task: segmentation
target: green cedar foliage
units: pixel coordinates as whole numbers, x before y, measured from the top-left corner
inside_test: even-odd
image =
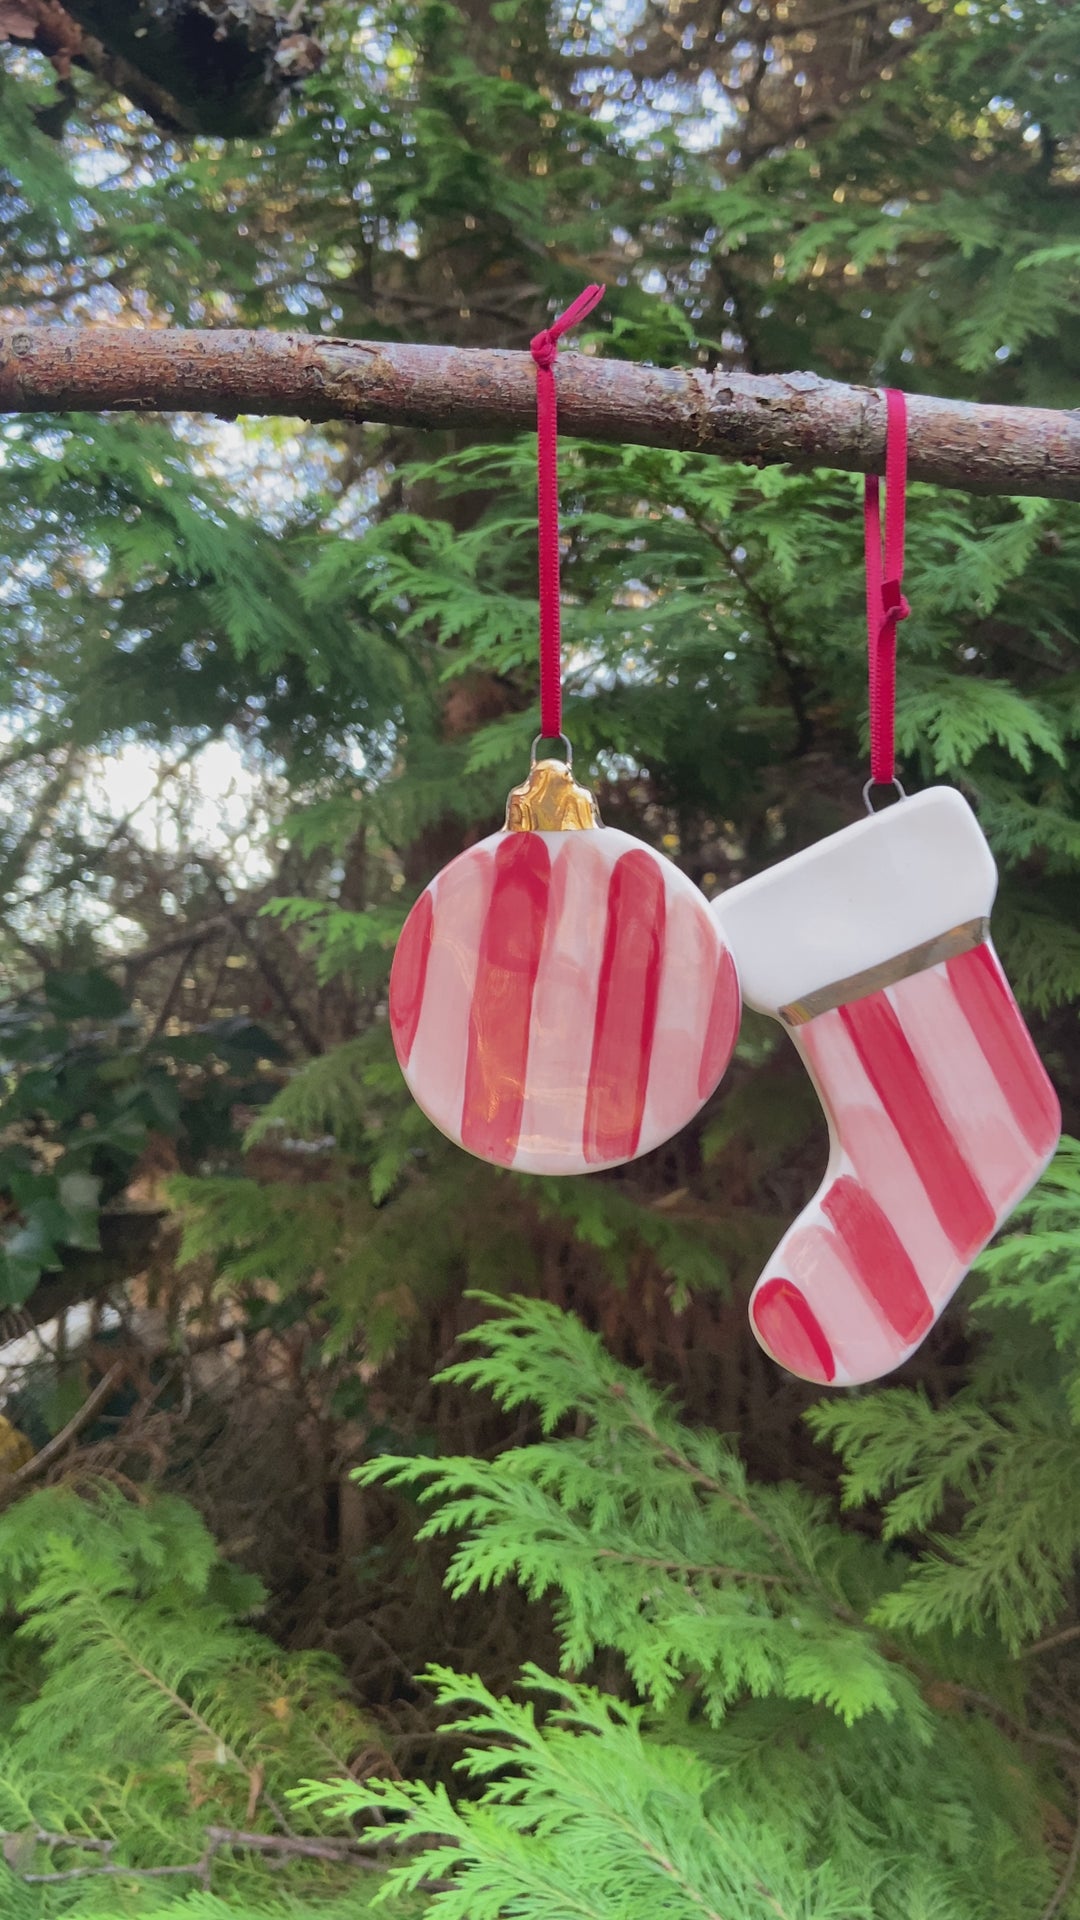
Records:
[[[686,1673],[694,1675],[705,1717],[715,1725],[744,1693],[826,1702],[850,1724],[872,1709],[922,1725],[921,1703],[908,1675],[889,1664],[852,1612],[845,1570],[854,1561],[860,1582],[873,1577],[845,1533],[827,1525],[824,1512],[791,1486],[750,1490],[745,1470],[726,1438],[685,1430],[644,1376],[618,1365],[577,1321],[545,1303],[517,1300],[482,1330],[487,1354],[456,1364],[443,1377],[490,1390],[505,1408],[537,1403],[548,1434],[572,1411],[586,1432],[516,1447],[490,1464],[470,1459],[378,1460],[361,1470],[362,1478],[422,1489],[421,1500],[435,1508],[422,1530],[427,1536],[468,1529],[449,1566],[448,1587],[457,1595],[516,1576],[533,1599],[554,1593],[565,1665],[580,1672],[604,1644],[620,1651],[636,1688],[666,1710]]]
[[[982,1604],[903,1605],[942,1557],[918,1541],[938,1502],[942,1461],[953,1451],[953,1482],[974,1495],[950,1408],[931,1442],[932,1413],[916,1424],[903,1389],[832,1401],[815,1416],[863,1458],[851,1481],[854,1500],[893,1477],[912,1493],[884,1544],[844,1527],[829,1503],[792,1484],[754,1485],[728,1439],[687,1425],[637,1370],[621,1367],[573,1317],[539,1301],[506,1302],[471,1338],[474,1350],[443,1377],[489,1393],[505,1408],[536,1408],[539,1436],[495,1458],[373,1458],[357,1477],[413,1491],[426,1511],[420,1534],[455,1539],[446,1582],[453,1596],[516,1579],[533,1599],[551,1599],[560,1636],[564,1678],[524,1667],[525,1703],[495,1697],[482,1681],[434,1668],[426,1678],[465,1746],[458,1800],[441,1787],[387,1779],[305,1786],[296,1804],[390,1817],[393,1846],[420,1842],[420,1852],[392,1869],[391,1887],[440,1879],[429,1910],[444,1920],[496,1920],[512,1912],[549,1920],[575,1913],[639,1920],[656,1913],[902,1920],[1007,1920],[1040,1910],[1056,1880],[1043,1826],[1061,1790],[1039,1748],[1078,1752],[1024,1697],[1038,1669],[1008,1660],[1010,1635],[988,1583],[992,1544],[970,1551],[988,1585]],[[1029,1513],[1024,1542],[997,1537],[998,1577],[1011,1552],[1031,1579],[1030,1536],[1041,1524],[1046,1553],[1071,1463],[1063,1461],[1056,1494],[1021,1452],[1013,1468]],[[570,1677],[610,1662],[618,1654],[638,1705]],[[1034,1580],[1023,1627],[1030,1634],[1054,1618],[1061,1595]],[[948,1570],[961,1596],[968,1546],[962,1529]]]
[[[341,1815],[375,1808],[391,1817],[396,1844],[418,1833],[439,1835],[414,1862],[392,1870],[390,1885],[410,1889],[435,1872],[450,1876],[450,1887],[434,1896],[429,1909],[442,1920],[499,1920],[509,1912],[537,1919],[567,1915],[665,1916],[666,1920],[737,1914],[741,1920],[869,1920],[868,1887],[844,1878],[843,1866],[817,1860],[809,1833],[796,1834],[782,1818],[769,1825],[730,1805],[714,1766],[686,1745],[646,1737],[641,1712],[587,1687],[558,1682],[529,1666],[524,1686],[553,1707],[541,1728],[532,1705],[497,1699],[483,1685],[434,1668],[427,1677],[440,1704],[452,1711],[447,1730],[473,1741],[459,1771],[480,1798],[455,1804],[445,1788],[375,1781],[366,1790],[306,1790],[297,1797],[300,1805],[325,1805]]]
[[[895,1388],[818,1404],[809,1415],[814,1432],[834,1446],[843,1459],[845,1501],[853,1508],[883,1502],[885,1539],[919,1538],[925,1549],[900,1586],[880,1603],[876,1616],[887,1626],[996,1634],[1015,1654],[1071,1606],[1080,1540],[1080,1375],[1078,1368],[1080,1253],[1080,1143],[1066,1140],[1045,1179],[1018,1211],[1014,1226],[980,1262],[983,1284],[975,1319],[985,1332],[966,1385],[942,1404],[934,1404],[920,1388]]]
[[[300,1912],[336,1916],[365,1912],[373,1879],[349,1863],[269,1855],[238,1845],[217,1851],[206,1887],[192,1874],[141,1880],[136,1870],[198,1863],[211,1826],[275,1837],[297,1833],[348,1840],[350,1829],[328,1817],[298,1826],[285,1815],[284,1795],[314,1766],[347,1772],[373,1743],[370,1729],[349,1703],[333,1660],[318,1654],[285,1654],[250,1623],[265,1599],[258,1581],[226,1563],[191,1506],[169,1495],[135,1501],[103,1483],[82,1493],[62,1486],[30,1494],[0,1517],[0,1600],[5,1622],[0,1639],[0,1827],[7,1836],[0,1874],[0,1906],[10,1920],[45,1920],[68,1913],[110,1920],[168,1912],[198,1920],[288,1920]],[[24,1877],[105,1865],[118,1871],[54,1883]]]

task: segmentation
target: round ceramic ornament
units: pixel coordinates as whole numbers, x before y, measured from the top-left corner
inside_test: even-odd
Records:
[[[574,781],[561,718],[560,568],[555,367],[559,337],[595,309],[605,289],[593,284],[531,342],[537,389],[540,711],[542,740],[563,740],[567,761],[533,759],[527,780],[509,795],[504,829],[464,852],[430,883],[405,922],[390,976],[390,1023],[398,1060],[417,1103],[449,1138],[486,1161],[538,1174],[578,1174],[620,1164],[663,1143],[691,1119],[721,1078],[737,1036],[741,1003],[735,970],[722,935],[698,890],[670,861],[625,833],[602,826],[592,795]]]
[[[626,833],[602,826],[592,795],[574,781],[569,763],[541,759],[509,797],[505,827],[460,855],[431,882],[408,916],[395,956],[390,980],[390,1023],[397,1056],[415,1101],[448,1138],[485,1160],[535,1174],[577,1174],[617,1165],[659,1146],[686,1124],[714,1090],[730,1058],[739,1027],[740,990],[727,945],[698,888],[667,859]]]

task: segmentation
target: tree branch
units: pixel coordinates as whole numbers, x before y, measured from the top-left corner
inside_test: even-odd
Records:
[[[120,1361],[110,1367],[63,1428],[26,1462],[7,1478],[6,1486],[0,1482],[0,1496],[9,1491],[18,1491],[31,1481],[40,1478],[63,1452],[71,1440],[88,1425],[116,1390],[126,1370],[124,1362]]]
[[[1040,1920],[1053,1920],[1067,1898],[1080,1863],[1080,1808],[1078,1808],[1076,1824],[1072,1841],[1057,1887],[1040,1915]]]
[[[249,952],[280,1007],[295,1028],[307,1052],[318,1056],[326,1051],[321,1038],[309,1021],[291,991],[282,973],[265,947],[251,931],[248,915],[238,908],[234,909],[227,900],[216,872],[208,861],[199,861],[207,879],[221,904],[223,914]]]
[[[379,1873],[385,1866],[359,1838],[312,1837],[295,1835],[267,1835],[209,1825],[205,1830],[205,1848],[199,1859],[186,1864],[138,1868],[111,1861],[95,1866],[82,1866],[47,1872],[19,1872],[20,1879],[26,1884],[54,1884],[107,1876],[147,1879],[181,1876],[195,1879],[208,1891],[215,1858],[222,1849],[248,1851],[287,1858],[305,1858],[337,1863]],[[17,1831],[0,1832],[0,1841],[7,1862],[18,1872],[18,1851],[9,1857],[8,1848],[16,1849],[27,1839],[52,1847],[89,1849],[108,1855],[117,1844],[115,1839],[102,1840],[39,1830],[29,1835]],[[420,1884],[425,1892],[447,1891],[452,1883],[445,1881],[425,1881]]]
[[[1019,1657],[1025,1658],[1036,1656],[1080,1637],[1080,1623],[1065,1628],[1047,1637],[1020,1649]]]
[[[203,1861],[188,1865],[162,1866],[147,1868],[136,1868],[123,1864],[111,1863],[93,1867],[77,1867],[64,1870],[38,1873],[25,1873],[21,1877],[25,1884],[57,1884],[92,1878],[114,1876],[130,1879],[157,1879],[169,1877],[196,1877],[204,1880],[205,1885]]]
[[[197,947],[219,936],[223,931],[232,930],[232,916],[221,912],[144,947],[108,960],[105,967],[123,970],[130,986],[131,976],[159,959],[181,951],[185,952],[193,946]]]
[[[535,426],[535,369],[528,353],[336,339],[268,332],[9,325],[0,332],[0,412],[92,410],[199,411],[234,419],[239,414],[482,429]],[[568,352],[559,361],[559,416],[566,432],[598,440],[696,451],[734,459],[865,472],[883,467],[885,405],[878,391],[831,382],[807,373],[756,376],[733,370],[662,369]],[[1080,499],[1080,412],[983,405],[912,394],[908,401],[911,477],[970,492]]]

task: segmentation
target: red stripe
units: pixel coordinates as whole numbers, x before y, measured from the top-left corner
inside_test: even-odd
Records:
[[[431,945],[434,914],[432,896],[429,888],[416,901],[403,927],[394,956],[389,983],[389,1016],[393,1041],[398,1059],[403,1069],[408,1065],[420,1017]]]
[[[947,963],[948,980],[1007,1101],[1017,1124],[1032,1151],[1041,1157],[1050,1152],[1060,1136],[1061,1118],[1059,1102],[1035,1049],[1019,1009],[992,949],[985,944]]]
[[[854,1042],[862,1064],[920,1178],[940,1223],[960,1256],[969,1261],[991,1235],[997,1224],[995,1211],[939,1111],[909,1043],[885,994],[880,992],[840,1008],[841,1021]]]
[[[741,1012],[740,990],[735,965],[727,948],[721,944],[717,972],[699,1070],[697,1089],[699,1099],[705,1100],[717,1085],[731,1057],[739,1031]]]
[[[802,1292],[790,1280],[774,1278],[761,1283],[751,1300],[751,1313],[763,1345],[778,1362],[801,1377],[824,1385],[835,1378],[835,1361],[828,1340]]]
[[[625,1160],[636,1154],[643,1116],[660,989],[666,908],[663,868],[654,855],[643,849],[623,855],[614,866],[609,883],[605,935],[600,971],[583,1140],[585,1159],[592,1163]]]
[[[916,1270],[891,1221],[865,1186],[851,1176],[840,1176],[820,1201],[821,1209],[836,1230],[852,1276],[906,1345],[920,1338],[934,1322],[934,1310]]]
[[[483,927],[471,1006],[462,1118],[462,1144],[472,1152],[503,1165],[511,1164],[518,1143],[524,1100],[533,995],[542,952],[550,877],[550,858],[544,838],[533,832],[509,834],[497,849],[493,889]]]

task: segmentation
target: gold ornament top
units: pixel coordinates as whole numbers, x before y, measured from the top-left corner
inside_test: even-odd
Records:
[[[583,830],[603,826],[593,795],[574,780],[570,766],[559,760],[547,759],[534,762],[525,781],[511,790],[507,803],[505,826],[509,832]]]

